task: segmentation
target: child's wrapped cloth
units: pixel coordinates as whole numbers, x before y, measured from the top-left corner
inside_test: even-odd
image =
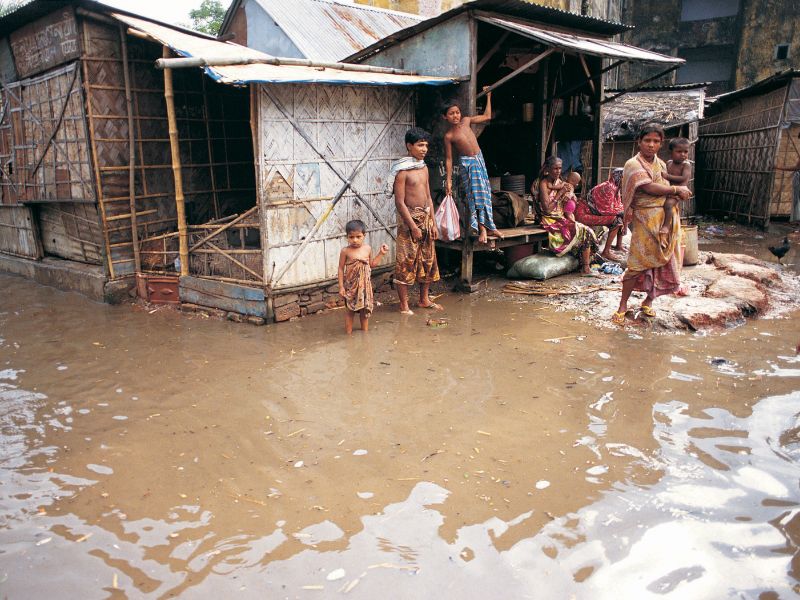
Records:
[[[348,310],[355,312],[365,311],[367,318],[372,312],[374,307],[372,283],[371,282],[371,268],[368,261],[362,260],[348,260],[345,264],[344,275],[343,277],[345,305]]]

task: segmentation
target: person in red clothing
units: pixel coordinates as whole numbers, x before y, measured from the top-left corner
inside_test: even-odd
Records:
[[[616,237],[615,250],[622,251],[622,239],[624,234],[623,221],[623,206],[620,194],[620,186],[623,172],[622,168],[616,168],[611,171],[608,180],[592,188],[586,198],[578,201],[575,211],[575,220],[593,228],[601,226],[607,227],[609,231],[606,243],[601,253],[602,257],[608,260],[616,259],[611,252],[612,245]]]

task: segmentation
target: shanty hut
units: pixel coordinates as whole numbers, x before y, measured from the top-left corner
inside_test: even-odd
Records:
[[[682,137],[688,139],[691,145],[689,159],[694,162],[695,148],[698,137],[698,123],[703,116],[706,83],[642,88],[634,92],[630,92],[605,105],[602,112],[603,122],[603,149],[601,173],[601,180],[607,179],[611,169],[624,166],[625,162],[639,151],[634,139],[643,125],[652,122],[660,123],[664,128],[667,138],[659,154],[664,161],[669,159],[668,139]],[[681,211],[684,216],[694,215],[694,199],[681,203]],[[608,90],[607,93],[612,94],[617,90]]]
[[[394,69],[277,58],[90,2],[63,3],[83,41],[76,67],[90,85],[78,86],[74,106],[37,108],[30,119],[36,124],[46,118],[78,127],[63,134],[55,124],[37,138],[24,138],[30,130],[9,119],[0,151],[10,150],[14,167],[2,193],[14,203],[10,208],[28,211],[31,237],[41,236],[38,204],[78,205],[91,212],[81,220],[90,231],[100,275],[113,282],[138,276],[140,296],[209,307],[259,320],[286,320],[339,302],[335,288],[339,250],[345,243],[344,223],[353,218],[363,219],[372,244],[390,242],[395,234],[395,203],[384,194],[390,162],[404,154],[403,135],[412,122],[417,86],[451,84],[447,78],[419,77]],[[70,86],[60,82],[41,89],[36,102],[62,97]],[[79,143],[80,153],[48,147],[50,130],[59,144]],[[43,27],[52,14],[25,13],[34,27]],[[34,35],[43,56],[52,56],[47,46],[58,40]],[[30,157],[19,153],[32,139],[39,150]],[[41,253],[27,255],[26,267],[43,263]],[[20,97],[11,107],[32,105],[33,100]],[[13,258],[1,247],[0,265]],[[23,198],[32,179],[40,187]],[[59,69],[45,72],[45,76],[64,77]],[[71,256],[72,261],[91,264],[86,258]],[[32,81],[21,80],[18,87],[29,88]],[[72,170],[60,176],[64,164]]]
[[[423,92],[417,107],[417,123],[433,132],[434,141],[428,156],[435,196],[442,190],[445,174],[443,140],[445,124],[440,111],[444,98],[456,101],[466,115],[484,110],[478,105],[489,90],[496,90],[492,97],[493,118],[480,133],[479,142],[491,177],[500,177],[500,185],[510,191],[526,192],[536,177],[545,158],[555,153],[564,158],[564,166],[581,172],[587,185],[596,183],[602,155],[601,107],[628,90],[606,97],[602,82],[604,74],[630,62],[644,62],[660,67],[662,75],[678,68],[684,60],[616,42],[611,38],[629,29],[620,23],[579,15],[519,0],[473,0],[427,20],[397,32],[348,57],[347,61],[386,67],[407,68],[421,73],[458,79],[458,88]],[[466,235],[461,246],[450,242],[448,247],[461,252],[461,275],[463,287],[471,289],[471,252],[478,250]],[[531,242],[528,230],[504,234],[502,245],[509,245],[518,233],[523,243]]]
[[[152,256],[141,252],[140,240],[175,230],[178,224],[164,77],[153,65],[162,54],[162,45],[123,22],[126,14],[94,1],[33,1],[0,19],[0,150],[0,268],[66,289],[76,289],[98,300],[123,297],[137,273],[147,269]],[[249,96],[247,90],[217,84],[197,70],[178,73],[173,86],[176,110],[174,125],[180,140],[180,161],[188,223],[199,224],[251,207],[256,188],[249,123]],[[213,44],[212,39],[193,32],[192,36]]]
[[[364,48],[397,31],[421,22],[422,16],[361,4],[336,0],[233,0],[227,11],[219,33],[221,37],[275,56],[302,58],[318,61],[338,61]]]
[[[800,70],[786,70],[745,88],[715,97],[706,109],[706,116],[700,124],[697,151],[698,174],[696,180],[696,189],[701,210],[706,213],[729,216],[739,221],[766,228],[773,219],[787,219],[792,217],[793,199],[792,173],[773,168],[796,166],[800,158]]]

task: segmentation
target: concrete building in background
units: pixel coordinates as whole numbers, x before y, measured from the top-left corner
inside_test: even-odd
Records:
[[[621,21],[636,28],[624,35],[625,43],[686,59],[686,64],[678,70],[653,82],[660,84],[687,84],[707,81],[712,82],[708,89],[709,96],[748,86],[778,71],[800,67],[800,26],[798,22],[798,0],[623,0],[621,8]],[[623,87],[632,81],[640,80],[645,72],[653,76],[658,72],[644,65],[631,65],[621,72],[621,79],[616,84]]]

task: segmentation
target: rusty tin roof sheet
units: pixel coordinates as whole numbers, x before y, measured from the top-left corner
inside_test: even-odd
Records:
[[[653,63],[680,64],[685,62],[683,59],[661,54],[626,44],[603,39],[547,30],[541,27],[497,17],[477,17],[481,20],[547,45],[583,54],[622,60]]]
[[[450,79],[438,77],[402,75],[349,71],[330,68],[260,64],[204,67],[205,73],[213,79],[222,83],[237,85],[246,85],[250,83],[313,83],[363,85],[443,85],[454,83]],[[113,17],[142,32],[161,43],[168,46],[179,55],[184,57],[225,58],[237,59],[242,58],[262,58],[270,56],[259,51],[236,44],[209,39],[176,29],[168,25],[119,13],[110,13]]]
[[[256,0],[260,5],[308,59],[324,61],[339,61],[398,31],[417,24],[423,20],[421,16],[333,0]]]
[[[691,89],[684,89],[630,92],[614,100],[603,107],[603,139],[630,139],[634,137],[643,124],[656,121],[666,128],[673,127],[700,120],[703,116],[705,93],[705,86],[695,87]]]

